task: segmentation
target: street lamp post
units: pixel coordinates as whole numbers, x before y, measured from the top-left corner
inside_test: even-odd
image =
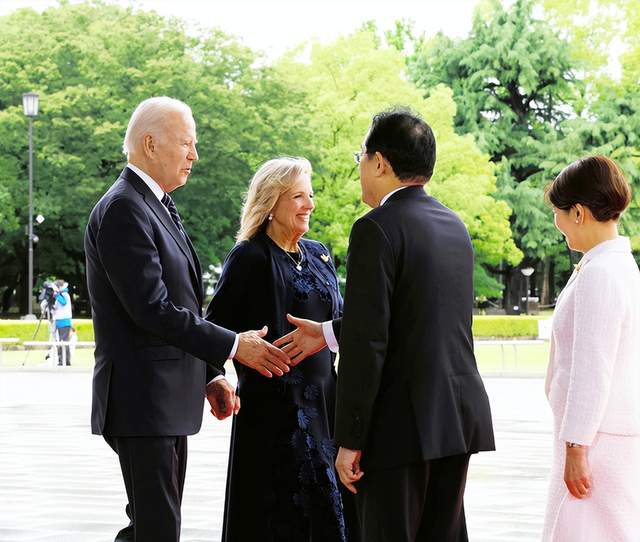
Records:
[[[520,269],[522,274],[525,276],[526,281],[525,302],[525,314],[528,314],[529,304],[529,283],[530,277],[534,272],[534,268],[530,267]]]
[[[29,119],[29,211],[28,234],[28,272],[27,295],[28,309],[24,319],[35,319],[33,312],[32,300],[33,280],[33,243],[34,239],[33,230],[33,119],[38,115],[39,94],[31,92],[23,94],[23,105],[24,113]]]

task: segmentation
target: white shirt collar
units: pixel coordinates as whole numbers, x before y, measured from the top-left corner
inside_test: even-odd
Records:
[[[391,196],[397,192],[409,187],[413,185],[406,185],[408,186],[403,186],[396,189],[390,192],[383,197],[380,203],[380,206],[384,205],[384,204]]]
[[[165,194],[165,193],[155,180],[153,178],[136,166],[135,166],[128,162],[127,167],[139,176],[142,180],[150,189],[160,202],[162,200]]]
[[[600,243],[585,253],[580,261],[579,266],[581,267],[595,257],[608,252],[631,252],[631,245],[628,237],[618,236],[618,237]]]

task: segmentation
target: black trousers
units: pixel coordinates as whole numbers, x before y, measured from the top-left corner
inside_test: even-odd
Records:
[[[126,512],[131,522],[116,535],[115,542],[178,542],[180,538],[181,518],[181,505],[187,460],[187,437],[118,437],[104,436],[105,440],[118,455],[128,499]]]
[[[463,500],[470,454],[465,454],[387,469],[363,469],[365,474],[357,486],[356,500],[361,531],[362,542],[468,542],[463,504]]]

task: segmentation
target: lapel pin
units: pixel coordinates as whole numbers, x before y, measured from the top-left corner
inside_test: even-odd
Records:
[[[322,253],[321,258],[325,263],[328,263],[329,261],[329,256],[327,254],[323,254]]]

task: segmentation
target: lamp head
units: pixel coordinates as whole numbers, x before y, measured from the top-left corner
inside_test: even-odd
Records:
[[[38,113],[39,103],[39,95],[36,93],[30,92],[23,94],[23,108],[25,116],[32,118],[36,117]]]

